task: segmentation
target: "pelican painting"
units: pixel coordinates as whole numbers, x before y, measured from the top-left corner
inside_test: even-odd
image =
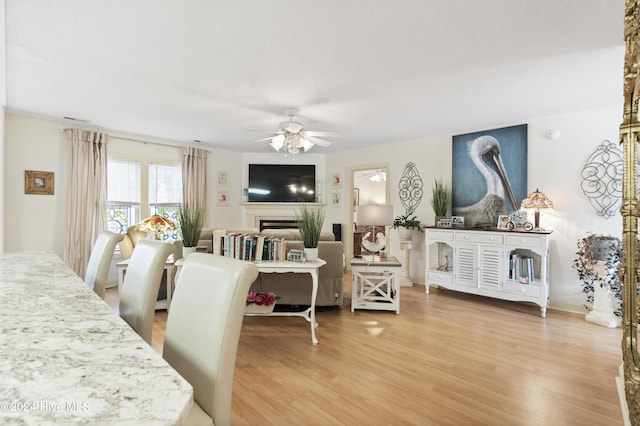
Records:
[[[516,163],[515,170],[524,172],[524,178],[517,176],[518,190],[516,192],[506,168],[502,147],[498,137],[485,133],[479,136],[475,134],[473,138],[467,138],[463,145],[464,151],[458,153],[459,158],[464,153],[465,163],[458,166],[457,177],[454,163],[453,200],[452,213],[456,216],[463,216],[467,225],[478,226],[496,226],[499,215],[506,215],[519,210],[519,200],[523,199],[526,195],[526,125],[524,131],[524,153],[519,146],[508,146],[513,149],[508,158]],[[458,195],[457,200],[455,192],[458,188]]]

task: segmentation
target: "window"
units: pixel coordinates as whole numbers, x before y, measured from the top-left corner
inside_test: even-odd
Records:
[[[138,223],[143,219],[153,214],[157,214],[167,218],[177,224],[178,213],[182,200],[182,187],[181,166],[177,164],[170,164],[148,163],[143,160],[139,161],[113,158],[108,158],[108,229],[117,233],[126,233],[128,228]],[[178,231],[163,233],[163,239],[170,241],[179,239]]]

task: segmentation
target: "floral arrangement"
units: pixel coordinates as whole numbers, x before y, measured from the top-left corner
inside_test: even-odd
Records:
[[[250,291],[247,296],[246,303],[248,305],[252,304],[259,305],[269,306],[273,305],[276,301],[277,297],[273,292],[265,293],[267,292],[256,292]]]

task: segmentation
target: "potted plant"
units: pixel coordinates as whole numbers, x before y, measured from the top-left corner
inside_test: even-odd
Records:
[[[401,240],[406,240],[410,239],[412,234],[414,230],[418,230],[419,232],[423,232],[421,221],[417,219],[415,215],[411,216],[412,212],[408,211],[403,215],[397,216],[394,220],[392,226],[393,229],[397,229]]]
[[[439,218],[447,217],[446,216],[448,208],[449,198],[449,190],[446,184],[440,179],[434,179],[434,184],[432,190],[432,194],[431,205],[434,211],[435,215],[435,224],[437,224]]]
[[[305,258],[309,261],[315,261],[317,258],[317,247],[324,220],[324,211],[319,208],[311,208],[305,203],[300,203],[298,211],[296,213],[296,219],[298,223],[298,227],[305,250]]]
[[[205,211],[203,207],[186,205],[179,209],[179,226],[183,241],[183,258],[195,251],[197,245],[200,238],[201,232],[204,225]]]
[[[582,291],[587,295],[587,303],[584,307],[590,311],[585,318],[588,321],[611,327],[616,327],[620,325],[621,310],[620,306],[622,285],[618,273],[622,256],[622,246],[619,238],[608,235],[598,235],[590,234],[578,241],[578,248],[577,257],[573,262],[573,267],[577,270],[579,278],[582,282]]]

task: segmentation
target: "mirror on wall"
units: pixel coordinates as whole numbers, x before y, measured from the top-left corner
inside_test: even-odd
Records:
[[[361,249],[360,244],[362,230],[357,228],[355,219],[356,207],[360,205],[376,205],[387,204],[389,199],[388,164],[373,164],[375,165],[359,166],[350,168],[351,182],[351,200],[349,218],[350,226],[345,234],[347,237],[345,240],[345,253],[349,259],[355,254],[361,254]]]

